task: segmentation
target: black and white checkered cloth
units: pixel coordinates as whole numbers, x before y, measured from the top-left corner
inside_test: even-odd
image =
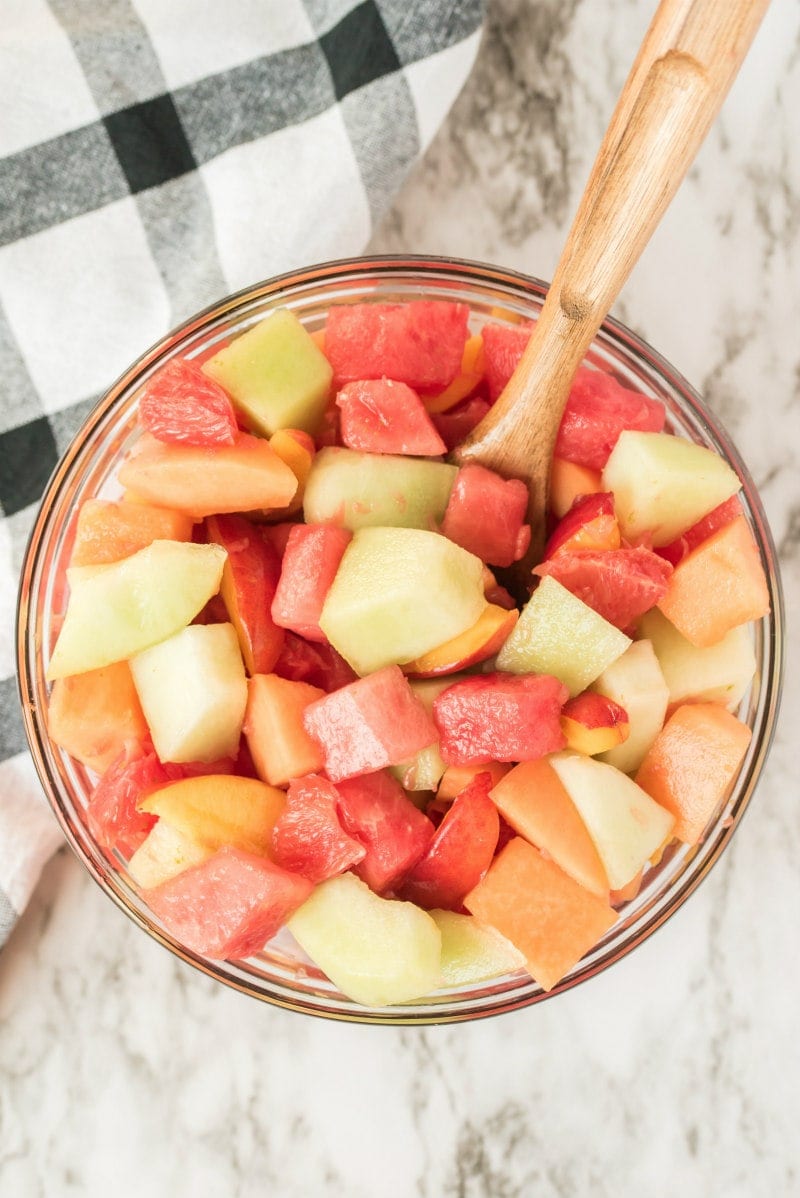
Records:
[[[37,500],[60,454],[88,410],[127,364],[187,315],[238,288],[306,263],[360,253],[414,161],[423,152],[461,88],[476,55],[482,16],[481,0],[109,0],[3,0],[0,21],[0,630],[0,946],[8,936],[60,834],[44,802],[24,741],[15,683],[14,616],[19,567]]]

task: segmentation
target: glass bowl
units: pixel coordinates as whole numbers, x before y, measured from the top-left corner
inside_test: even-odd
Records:
[[[196,315],[148,351],[117,381],[89,415],[49,481],[33,530],[22,570],[17,623],[18,668],[26,732],[39,776],[69,844],[104,892],[144,930],[186,962],[241,992],[291,1010],[342,1020],[396,1024],[418,1024],[468,1020],[514,1010],[562,993],[612,965],[653,933],[685,902],[726,848],[751,799],[771,741],[779,698],[782,667],[782,602],[774,548],[759,497],[734,445],[691,387],[671,365],[621,323],[607,319],[588,356],[590,362],[613,372],[623,384],[664,401],[672,431],[721,452],[741,477],[743,507],[761,554],[771,596],[771,614],[755,624],[753,634],[758,670],[737,714],[753,729],[752,741],[732,792],[697,847],[672,845],[647,876],[638,896],[623,907],[613,928],[548,995],[524,971],[466,987],[444,989],[417,1001],[376,1009],[361,1007],[341,994],[303,955],[287,931],[280,934],[262,952],[245,961],[216,962],[189,952],[167,933],[140,898],[122,862],[110,863],[88,833],[83,813],[92,787],[92,776],[48,739],[45,716],[48,688],[45,678],[53,635],[53,614],[69,553],[71,516],[86,497],[120,493],[112,476],[120,455],[135,441],[137,400],[142,386],[171,356],[207,354],[210,346],[243,330],[279,305],[291,308],[310,331],[322,326],[331,304],[358,301],[394,301],[431,297],[468,303],[476,329],[488,319],[511,322],[537,318],[547,285],[517,273],[477,263],[430,258],[387,257],[336,261],[285,275],[247,289]]]

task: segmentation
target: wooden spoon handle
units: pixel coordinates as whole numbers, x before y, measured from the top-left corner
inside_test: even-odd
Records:
[[[508,477],[520,477],[532,483],[531,515],[534,545],[541,546],[549,468],[558,427],[574,373],[683,178],[718,111],[770,0],[662,0],[624,89],[598,155],[591,177],[531,340],[514,375],[491,411],[453,456],[461,464],[475,459]]]

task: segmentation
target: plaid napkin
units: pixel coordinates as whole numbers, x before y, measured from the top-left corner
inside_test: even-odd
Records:
[[[35,506],[55,463],[85,414],[126,365],[183,318],[232,290],[306,263],[360,252],[412,164],[426,148],[463,84],[477,53],[482,0],[87,0],[5,0],[0,28],[0,686],[0,946],[26,903],[45,860],[61,841],[25,749],[14,674],[14,615],[18,572]]]

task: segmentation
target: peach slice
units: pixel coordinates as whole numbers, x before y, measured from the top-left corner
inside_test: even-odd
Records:
[[[630,727],[627,713],[622,706],[610,698],[587,690],[566,703],[562,711],[561,726],[569,748],[590,756],[605,752],[624,742],[629,735]]]
[[[491,762],[486,764],[459,766],[448,766],[443,775],[437,790],[437,799],[449,801],[453,799],[472,782],[479,773],[490,773],[492,786],[496,786],[500,781],[513,768],[507,763]]]
[[[550,508],[556,517],[560,519],[566,515],[576,499],[583,495],[591,494],[601,491],[602,485],[600,472],[577,464],[562,458],[554,457],[551,468],[549,499]]]
[[[226,845],[261,856],[270,856],[272,849],[272,830],[285,805],[285,793],[258,780],[237,775],[202,775],[183,779],[152,792],[140,805],[140,810],[156,815],[194,843],[216,851]]]
[[[464,632],[403,666],[403,671],[408,675],[419,678],[427,678],[456,672],[488,659],[498,652],[516,624],[519,614],[517,610],[508,610],[495,604],[488,604],[476,622]]]

